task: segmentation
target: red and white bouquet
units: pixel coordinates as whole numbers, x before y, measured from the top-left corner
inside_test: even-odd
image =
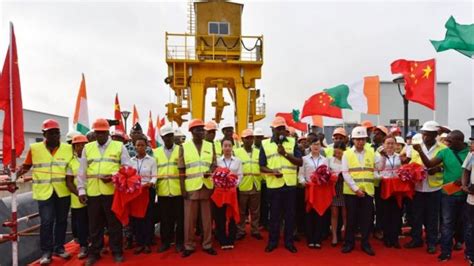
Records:
[[[219,167],[217,168],[216,168],[211,177],[214,184],[217,188],[232,188],[236,187],[238,179],[238,177],[227,168],[223,167]]]
[[[423,180],[427,177],[427,172],[423,166],[417,163],[410,163],[400,167],[399,171],[398,169],[398,174],[400,179],[405,182],[409,181],[415,183],[419,182]]]
[[[133,193],[136,191],[141,189],[141,178],[137,173],[136,169],[130,166],[121,166],[119,170],[116,174],[112,176],[112,181],[116,189],[121,192],[129,193]]]

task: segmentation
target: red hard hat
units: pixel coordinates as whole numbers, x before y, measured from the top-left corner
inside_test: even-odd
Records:
[[[88,140],[86,136],[82,135],[76,135],[78,136],[74,136],[72,140],[72,144],[83,143],[88,143]]]
[[[42,126],[42,130],[45,131],[52,129],[60,129],[59,124],[56,120],[52,119],[48,119],[44,121]]]
[[[204,122],[202,120],[198,119],[193,119],[189,122],[188,129],[190,132],[192,128],[200,126],[205,126]]]
[[[92,129],[95,131],[109,131],[110,127],[110,126],[107,120],[102,118],[98,118],[100,119],[95,120],[93,124],[92,125]]]

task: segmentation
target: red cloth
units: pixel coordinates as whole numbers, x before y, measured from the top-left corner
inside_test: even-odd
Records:
[[[328,183],[319,185],[315,184],[311,182],[306,185],[305,197],[306,207],[306,212],[310,212],[311,209],[314,209],[318,214],[322,216],[325,212],[332,204],[333,198],[336,194],[335,187],[335,181],[337,177],[333,175]]]
[[[331,105],[333,100],[329,94],[321,92],[313,95],[305,101],[302,111],[301,118],[307,117],[308,116],[319,115],[337,118],[342,118],[342,112],[340,108]]]
[[[284,118],[288,126],[289,126],[304,132],[308,131],[308,128],[307,123],[301,122],[296,122],[293,118],[293,114],[291,113],[278,113],[274,116],[276,117],[280,117]]]
[[[414,187],[414,183],[410,181],[403,181],[399,178],[395,177],[396,178],[390,178],[382,179],[381,190],[381,198],[385,200],[393,196],[394,196],[397,201],[398,206],[401,208],[402,206],[402,200],[406,197],[412,199],[415,193]]]
[[[391,65],[392,74],[400,73],[404,76],[406,93],[405,96],[408,100],[421,104],[435,111],[435,91],[436,75],[435,70],[436,66],[435,59],[432,59],[424,61],[410,61],[402,59],[394,61]]]
[[[155,130],[153,122],[152,115],[151,111],[149,111],[149,115],[148,128],[147,135],[150,139],[149,143],[150,143],[151,148],[156,148],[156,141]]]
[[[117,190],[115,192],[113,201],[112,206],[112,210],[115,214],[117,218],[123,225],[127,225],[129,222],[129,216],[131,216],[139,218],[143,218],[145,216],[147,208],[149,201],[149,190],[145,188],[140,189],[133,192],[134,193],[121,192]]]
[[[119,121],[119,124],[114,126],[116,130],[121,130],[126,133],[124,127],[124,123],[123,123],[121,111],[118,97],[118,93],[117,93],[115,98],[114,111],[114,119]]]
[[[11,23],[11,41],[5,60],[0,79],[0,110],[4,110],[3,137],[3,165],[8,165],[11,161],[13,168],[16,164],[16,160],[22,153],[24,149],[23,111],[21,90],[16,43],[13,27]],[[15,149],[14,159],[12,157],[12,149],[14,143]],[[13,126],[13,137],[11,133]],[[10,83],[12,86],[10,89]]]
[[[239,206],[237,198],[237,191],[235,187],[233,188],[220,188],[216,187],[211,197],[211,198],[218,207],[223,207],[221,206],[227,205],[226,211],[226,215],[227,221],[231,219],[229,218],[234,218],[235,222],[238,223],[240,222]]]

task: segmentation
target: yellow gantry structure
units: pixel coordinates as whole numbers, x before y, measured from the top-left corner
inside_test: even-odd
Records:
[[[242,36],[241,31],[241,24],[243,5],[226,1],[213,0],[190,3],[188,18],[189,22],[189,32],[184,34],[166,33],[166,60],[168,67],[168,76],[165,81],[171,87],[176,97],[176,101],[167,104],[167,116],[169,120],[181,125],[185,120],[183,116],[191,112],[191,117],[205,120],[206,95],[207,89],[215,89],[215,100],[211,103],[216,112],[212,119],[219,123],[223,120],[222,115],[224,108],[230,104],[224,100],[224,89],[228,90],[235,105],[236,132],[240,134],[249,124],[265,118],[265,108],[264,103],[258,103],[261,91],[255,88],[255,80],[261,78],[261,70],[263,63],[263,36]]]

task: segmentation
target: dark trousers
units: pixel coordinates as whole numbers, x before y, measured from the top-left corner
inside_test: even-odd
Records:
[[[285,185],[284,187],[273,189],[267,189],[270,201],[269,245],[277,245],[279,240],[281,219],[282,213],[284,214],[284,219],[285,223],[284,230],[284,238],[285,246],[293,245],[293,234],[295,226],[295,211],[296,189],[294,186],[290,187]]]
[[[307,243],[310,244],[321,244],[322,236],[323,225],[323,221],[324,215],[320,216],[313,208],[310,212],[306,213],[306,233]]]
[[[261,198],[260,213],[260,217],[259,222],[260,226],[267,227],[269,223],[269,209],[270,211],[269,204],[268,191],[266,186],[266,182],[262,181],[261,188]]]
[[[382,221],[383,227],[384,242],[392,244],[398,243],[398,238],[401,228],[402,221],[401,220],[401,209],[398,205],[397,201],[393,196],[385,200],[382,200],[380,207],[383,208],[384,214],[383,219],[384,217],[383,223]]]
[[[412,207],[413,207],[413,223],[411,233],[412,241],[418,243],[422,243],[422,226],[425,225],[426,241],[429,246],[435,246],[437,241],[439,228],[439,219],[441,196],[441,190],[433,192],[416,192],[414,196]]]
[[[221,246],[234,245],[236,235],[237,231],[237,227],[234,219],[232,217],[227,223],[226,214],[227,206],[225,205],[222,207],[218,207],[213,203],[215,219],[216,233],[216,237],[219,242]],[[244,216],[240,218],[245,219]]]
[[[306,216],[305,209],[305,188],[303,187],[297,186],[296,189],[296,199],[295,203],[296,203],[295,207],[296,211],[296,215],[295,219],[296,225],[296,231],[297,233],[301,233],[305,232],[306,224],[305,214]]]
[[[442,223],[441,226],[441,252],[444,254],[451,254],[452,250],[454,233],[456,224],[460,222],[464,224],[464,237],[466,240],[466,250],[472,249],[472,245],[471,234],[470,226],[467,219],[466,202],[466,195],[451,195],[451,196],[443,194],[441,198]]]
[[[154,203],[156,192],[155,188],[149,188],[149,200],[147,209],[144,218],[131,217],[131,223],[137,244],[140,246],[144,246],[145,245],[150,246],[154,238],[154,223],[153,219]]]
[[[375,203],[375,231],[379,231],[383,230],[384,226],[383,224],[385,220],[384,217],[385,212],[384,209],[384,204],[382,199],[381,198],[381,189],[382,183],[380,183],[378,187],[374,187],[375,189],[374,197]]]
[[[354,246],[355,244],[355,232],[359,227],[362,237],[361,242],[363,246],[367,245],[369,244],[368,240],[369,234],[373,225],[373,221],[374,207],[373,197],[367,195],[364,197],[359,197],[355,195],[344,195],[345,203],[347,214],[347,229],[345,235],[345,245]]]
[[[80,246],[81,247],[88,247],[89,224],[88,219],[88,214],[87,207],[84,207],[80,208],[71,208],[71,221],[73,221],[76,226],[76,230],[77,236]]]
[[[465,253],[465,255],[471,259],[471,260],[474,259],[474,205],[468,204],[466,204],[466,212],[468,216],[468,221],[469,227],[468,225],[467,230],[470,232],[467,234],[465,234],[465,236],[469,235],[470,237],[469,238],[471,242],[470,246],[466,244]],[[465,240],[467,244],[468,239],[466,238]]]
[[[111,209],[113,200],[113,195],[99,195],[101,196],[88,197],[87,208],[88,209],[89,225],[90,238],[91,244],[89,252],[90,256],[98,257],[103,244],[103,228],[107,226],[109,238],[109,245],[113,254],[122,254],[122,226]]]
[[[178,245],[183,245],[184,239],[184,202],[182,196],[177,196],[173,197],[158,197],[159,207],[161,215],[160,214],[161,219],[160,230],[161,240],[164,245],[169,245],[174,242]]]
[[[38,207],[40,218],[40,247],[42,252],[45,253],[59,252],[64,250],[64,246],[67,226],[67,221],[70,204],[70,196],[59,198],[54,191],[50,198],[46,200],[38,200]]]

